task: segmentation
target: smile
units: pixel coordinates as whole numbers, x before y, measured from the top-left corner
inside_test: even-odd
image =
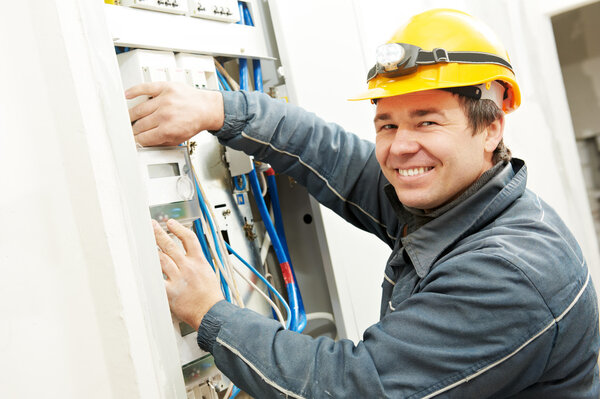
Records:
[[[402,169],[397,169],[398,173],[402,176],[415,176],[423,174],[428,172],[434,168],[432,167],[418,167],[420,168]]]

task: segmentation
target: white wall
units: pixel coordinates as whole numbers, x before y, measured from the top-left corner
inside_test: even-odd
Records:
[[[23,1],[5,4],[0,18],[2,62],[0,66],[2,89],[0,96],[0,170],[2,176],[0,258],[3,274],[0,284],[0,398],[134,398],[185,397],[163,284],[141,186],[138,182],[135,152],[111,41],[103,19],[101,2],[82,2],[75,0]],[[142,268],[149,277],[145,282],[141,275]],[[158,294],[150,297],[144,294],[154,291]]]
[[[568,108],[548,14],[548,5],[542,1],[508,0],[489,1],[469,0],[428,0],[418,1],[379,0],[329,1],[308,0],[301,2],[271,2],[276,33],[282,62],[287,72],[288,89],[294,102],[368,139],[373,139],[372,117],[374,109],[366,102],[356,104],[344,100],[364,88],[366,73],[374,62],[375,48],[386,41],[407,17],[427,9],[440,7],[457,8],[472,14],[488,23],[504,43],[510,55],[523,95],[522,107],[508,117],[504,140],[516,156],[526,160],[529,173],[528,187],[536,192],[557,210],[578,239],[590,266],[594,280],[600,288],[600,258],[576,150]],[[341,300],[347,300],[346,314],[351,316],[352,321],[346,321],[350,339],[356,339],[364,329],[377,320],[383,267],[389,250],[367,234],[351,228],[331,212],[324,210],[324,222]]]

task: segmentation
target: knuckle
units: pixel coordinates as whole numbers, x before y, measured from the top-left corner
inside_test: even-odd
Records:
[[[165,246],[166,252],[171,253],[175,253],[179,251],[177,244],[176,244],[172,241],[168,241]]]

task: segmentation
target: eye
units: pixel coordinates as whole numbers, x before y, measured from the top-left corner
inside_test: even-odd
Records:
[[[391,130],[395,130],[397,129],[397,125],[393,124],[384,124],[386,125],[381,125],[378,130],[379,132]]]
[[[438,123],[431,121],[424,121],[418,124],[419,127],[427,127],[431,126],[438,125]]]

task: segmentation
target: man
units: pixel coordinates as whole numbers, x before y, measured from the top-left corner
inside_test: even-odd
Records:
[[[432,10],[414,17],[380,48],[376,65],[369,73],[369,89],[361,98],[376,102],[375,146],[300,109],[256,94],[205,92],[164,84],[145,84],[128,90],[129,99],[146,93],[154,98],[130,110],[136,140],[144,145],[176,144],[205,129],[212,130],[222,143],[268,161],[276,170],[294,177],[320,201],[353,224],[376,235],[394,248],[385,270],[380,322],[368,328],[358,346],[346,340],[314,339],[281,329],[279,323],[223,301],[217,280],[207,264],[194,235],[172,220],[167,227],[183,241],[187,254],[177,248],[155,223],[155,230],[172,311],[198,330],[198,345],[213,354],[217,365],[234,383],[257,398],[280,397],[305,398],[479,398],[490,397],[547,398],[599,398],[597,357],[599,344],[597,298],[579,245],[554,211],[525,187],[527,172],[522,160],[512,159],[502,140],[505,113],[517,109],[521,96],[507,54],[488,28],[464,13],[451,10]]]

